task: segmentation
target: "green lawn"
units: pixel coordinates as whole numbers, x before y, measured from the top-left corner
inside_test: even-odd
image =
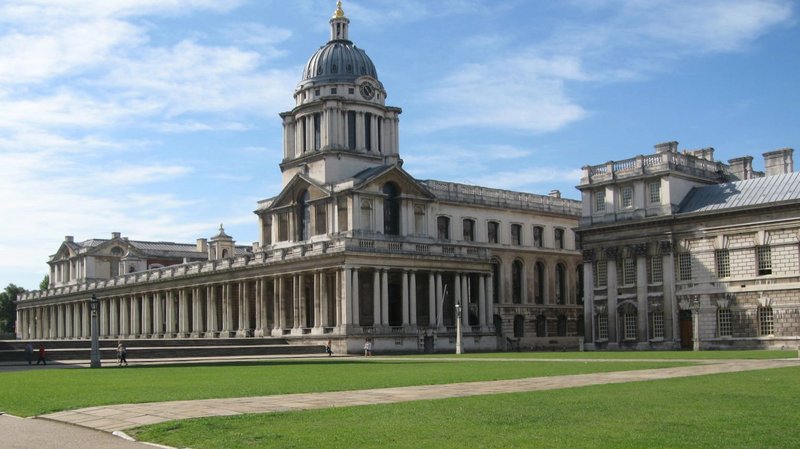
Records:
[[[288,360],[247,363],[123,368],[34,370],[0,373],[0,410],[20,416],[29,416],[64,410],[100,405],[177,400],[256,396],[291,393],[350,390],[385,387],[506,379],[642,369],[687,365],[679,362],[599,362],[567,363],[534,361],[525,362],[477,361],[411,361],[394,358],[369,360],[354,358],[296,361]]]
[[[671,360],[678,359],[698,360],[702,359],[713,360],[742,359],[771,359],[798,358],[798,351],[792,350],[720,350],[718,351],[599,351],[577,352],[517,352],[467,353],[462,355],[448,354],[438,354],[407,356],[413,358],[422,357],[439,358],[443,357],[450,358],[512,358],[535,359],[607,359],[611,360],[618,359],[630,360],[653,359]]]
[[[273,414],[201,419],[166,423],[130,431],[137,439],[165,444],[175,447],[209,448],[374,448],[413,449],[434,447],[438,449],[491,448],[686,448],[755,449],[800,447],[800,416],[797,411],[797,400],[800,396],[800,367],[598,386],[530,393],[510,394]]]

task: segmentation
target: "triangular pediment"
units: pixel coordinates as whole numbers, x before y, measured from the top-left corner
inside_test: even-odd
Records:
[[[297,174],[286,184],[282,190],[272,201],[267,210],[290,206],[297,203],[298,198],[306,191],[309,193],[309,200],[311,201],[331,197],[331,191],[303,174]]]
[[[365,176],[354,186],[354,190],[360,193],[381,193],[385,184],[391,182],[396,184],[403,196],[407,196],[430,199],[436,198],[425,186],[420,183],[401,167],[397,165],[386,166],[384,170],[375,170],[365,171]]]
[[[120,258],[129,252],[135,257],[141,257],[141,252],[127,240],[120,238],[115,238],[106,241],[98,245],[91,248],[87,251],[87,255],[98,256],[118,257]]]

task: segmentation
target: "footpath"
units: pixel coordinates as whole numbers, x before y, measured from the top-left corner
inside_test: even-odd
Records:
[[[126,404],[92,407],[43,415],[39,419],[61,422],[108,432],[119,432],[134,427],[168,421],[194,418],[259,413],[279,412],[427,400],[505,393],[527,392],[608,384],[645,381],[796,366],[800,366],[800,359],[782,359],[778,360],[742,360],[698,361],[700,365],[668,368],[505,380],[386,388],[318,393],[276,395],[270,396],[161,402],[157,403]]]

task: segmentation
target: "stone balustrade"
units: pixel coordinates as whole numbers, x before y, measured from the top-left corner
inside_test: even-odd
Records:
[[[559,198],[550,196],[496,189],[432,180],[419,181],[440,200],[472,204],[484,205],[526,210],[561,213],[574,216],[581,216],[581,201]]]
[[[673,170],[707,178],[716,178],[729,175],[727,166],[718,161],[712,161],[688,154],[673,152],[665,152],[651,155],[640,155],[633,158],[617,161],[609,161],[603,164],[592,166],[584,166],[581,182],[582,185],[608,181],[624,177],[655,173],[660,171]]]

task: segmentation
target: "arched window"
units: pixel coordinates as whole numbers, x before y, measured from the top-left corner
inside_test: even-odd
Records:
[[[515,315],[514,318],[513,329],[515,338],[519,338],[524,337],[524,316],[520,315]]]
[[[449,229],[450,225],[450,221],[449,217],[443,216],[439,216],[437,219],[437,238],[440,240],[449,240],[450,238]]]
[[[515,260],[512,265],[512,302],[515,304],[522,304],[522,288],[523,266],[522,262],[518,260]]]
[[[400,211],[401,207],[400,195],[400,191],[397,185],[391,182],[389,182],[384,185],[382,190],[385,195],[384,200],[384,234],[391,235],[399,235],[400,231]]]
[[[540,304],[544,304],[545,282],[545,268],[543,262],[536,262],[534,269],[534,289],[535,303]]]
[[[545,315],[541,314],[536,317],[536,333],[537,337],[547,337],[547,320]]]
[[[361,203],[361,229],[367,231],[372,230],[372,205],[371,201],[367,200],[363,200]]]
[[[296,219],[297,225],[297,241],[303,241],[308,239],[310,235],[309,229],[310,223],[310,205],[308,204],[309,198],[309,192],[306,190],[299,195],[297,203],[297,215]]]
[[[229,257],[228,251],[227,249],[223,249],[222,252],[222,258],[226,258]]]
[[[566,272],[565,268],[563,264],[556,264],[555,282],[556,304],[566,304]]]
[[[464,219],[462,222],[463,236],[463,240],[471,242],[475,240],[474,227],[475,229],[475,221],[470,219]]]

